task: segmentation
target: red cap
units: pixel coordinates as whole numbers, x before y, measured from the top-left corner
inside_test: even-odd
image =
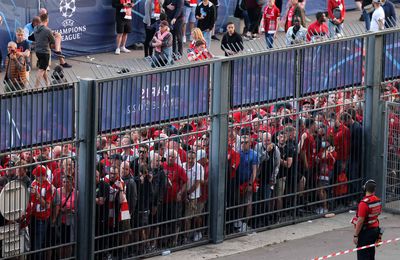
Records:
[[[43,166],[38,166],[33,170],[32,175],[34,175],[36,177],[42,176],[46,176],[47,174],[47,168]]]

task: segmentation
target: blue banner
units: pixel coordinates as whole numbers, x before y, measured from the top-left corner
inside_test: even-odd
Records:
[[[384,80],[388,80],[393,79],[400,77],[400,62],[399,64],[400,58],[400,33],[398,32],[388,34],[384,35],[384,53],[385,57],[384,62]]]
[[[231,103],[233,107],[267,102],[283,98],[287,98],[294,95],[295,83],[295,52],[291,50],[287,51],[281,52],[275,52],[265,55],[239,59],[233,61],[232,86],[232,90],[231,95],[232,101]]]
[[[24,147],[29,147],[38,144],[43,144],[49,142],[55,142],[73,138],[73,133],[74,121],[73,119],[74,109],[73,86],[62,89],[52,89],[30,93],[21,93],[10,95],[2,95],[0,102],[0,151],[3,152],[10,149],[16,149]]]
[[[99,130],[102,132],[115,130],[142,125],[147,125],[175,119],[181,119],[208,113],[209,103],[209,65],[206,66],[196,67],[158,73],[99,83]]]
[[[302,89],[301,94],[306,94],[330,90],[347,86],[357,86],[362,84],[362,67],[363,45],[363,41],[358,39],[354,39],[352,40],[327,44],[314,47],[309,47],[303,50],[303,59],[301,67],[302,79],[301,85]]]

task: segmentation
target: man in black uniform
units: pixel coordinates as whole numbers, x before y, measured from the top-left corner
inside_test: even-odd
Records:
[[[365,196],[359,203],[356,217],[352,221],[355,225],[355,229],[353,241],[359,247],[368,245],[373,244],[380,240],[381,236],[378,217],[382,211],[382,207],[380,199],[375,195],[376,186],[376,182],[373,180],[369,180],[364,184],[363,188],[365,191]],[[357,251],[357,260],[375,260],[375,247],[369,248]]]

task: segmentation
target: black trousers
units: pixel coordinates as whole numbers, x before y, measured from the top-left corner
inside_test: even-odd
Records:
[[[359,233],[358,238],[358,242],[357,247],[359,247],[369,245],[375,243],[379,235],[379,228],[374,228],[372,229],[364,229]],[[360,260],[374,260],[375,258],[375,247],[373,247],[366,249],[357,251],[357,259]]]
[[[145,57],[152,56],[153,52],[153,48],[150,46],[150,42],[151,42],[156,32],[156,28],[154,27],[152,27],[148,28],[146,24],[144,24],[145,28],[145,33],[144,50],[144,55]]]
[[[252,34],[258,34],[260,22],[261,20],[261,7],[256,7],[258,8],[252,8],[247,10],[248,12],[249,18],[251,22],[249,30]]]
[[[180,18],[179,19],[178,18],[173,26],[172,25],[173,28],[171,32],[173,37],[173,43],[172,48],[173,46],[173,52],[175,55],[182,56],[183,52],[183,31],[182,33],[183,20],[184,19]]]

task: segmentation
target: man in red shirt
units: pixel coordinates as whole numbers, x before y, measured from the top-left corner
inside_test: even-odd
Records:
[[[276,35],[277,30],[278,20],[280,16],[280,12],[278,8],[277,8],[275,4],[275,0],[270,0],[268,4],[268,5],[265,6],[263,16],[264,22],[264,26],[266,43],[268,48],[272,48],[273,46],[273,42]]]
[[[339,172],[344,169],[340,169],[343,165],[346,171],[347,171],[350,156],[351,136],[350,129],[341,122],[338,120],[336,120],[336,130],[334,134],[334,146],[337,154],[336,159],[336,171]]]
[[[167,162],[163,164],[164,171],[167,177],[167,193],[164,199],[165,201],[163,208],[163,220],[165,221],[178,219],[178,218],[182,217],[182,202],[186,195],[186,184],[188,180],[185,170],[177,164],[178,154],[175,150],[169,149],[167,152]],[[179,226],[177,222],[174,222],[169,225],[172,229],[169,234],[175,234],[179,233]],[[173,246],[176,246],[178,237],[177,235],[172,239]]]
[[[322,12],[318,12],[316,15],[316,21],[309,25],[307,33],[307,40],[313,42],[322,40],[327,38],[329,34],[329,31],[327,25],[325,24],[326,20],[326,15]]]
[[[381,235],[378,217],[382,210],[382,206],[379,198],[375,195],[376,183],[374,180],[368,180],[363,187],[366,193],[364,198],[360,202],[358,206],[357,216],[352,221],[355,225],[355,229],[353,241],[358,247],[369,245],[374,243],[379,242]],[[357,251],[357,260],[375,260],[375,247],[369,248]]]
[[[53,189],[52,185],[48,182],[47,177],[47,168],[43,166],[38,166],[33,170],[32,174],[35,178],[31,185],[30,190],[30,200],[31,218],[30,222],[31,244],[31,251],[38,250],[44,248],[47,239],[47,229],[49,224],[51,212],[51,208],[50,207],[53,196]],[[34,255],[34,259],[43,259],[43,252]]]
[[[343,33],[343,24],[345,16],[345,1],[343,0],[328,0],[327,8],[328,10],[328,16],[329,20],[328,23],[329,33],[329,37],[333,37],[338,36]]]
[[[302,172],[302,175],[299,182],[299,191],[304,191],[306,183],[306,181],[311,182],[313,170],[315,165],[315,160],[317,152],[316,151],[316,142],[314,138],[314,135],[316,131],[316,125],[314,119],[305,119],[305,128],[300,138],[299,147],[300,152],[299,154]]]

